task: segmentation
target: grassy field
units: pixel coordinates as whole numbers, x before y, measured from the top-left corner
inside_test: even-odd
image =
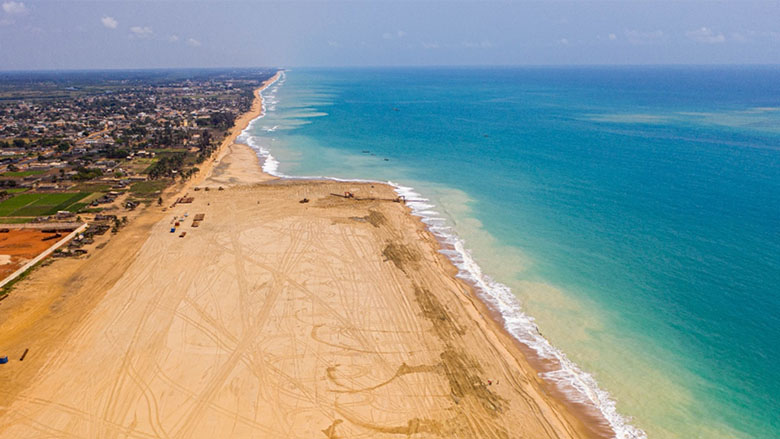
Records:
[[[151,159],[150,163],[143,169],[142,173],[147,174],[148,174],[153,167],[154,165],[159,159],[155,158],[156,159]]]
[[[107,192],[111,190],[111,184],[100,183],[86,182],[82,182],[71,188],[73,190],[79,192]]]
[[[170,180],[166,179],[162,179],[160,180],[153,180],[137,182],[133,184],[130,188],[131,194],[141,197],[145,197],[154,196],[158,194],[170,184]]]
[[[123,163],[123,168],[128,171],[129,174],[137,174],[145,172],[150,166],[154,164],[157,160],[156,158],[146,158],[136,157],[132,160]]]
[[[59,211],[63,210],[76,211],[86,204],[78,202],[90,194],[89,192],[71,192],[67,193],[22,193],[0,203],[0,217],[30,217],[50,215],[55,214]]]
[[[33,221],[34,217],[0,217],[0,223],[7,224],[24,224],[29,223]]]
[[[37,175],[42,174],[46,172],[45,170],[29,170],[27,171],[10,171],[0,174],[0,176],[5,177],[23,177],[33,175]]]
[[[188,152],[188,148],[167,148],[163,149],[151,149],[150,151],[154,152],[157,155],[171,155],[174,153],[180,153],[184,152],[184,153]]]

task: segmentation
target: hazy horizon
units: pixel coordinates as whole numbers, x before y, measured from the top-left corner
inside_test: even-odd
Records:
[[[780,3],[763,1],[600,1],[438,2],[360,1],[356,2],[172,1],[157,2],[135,1],[32,1],[0,0],[0,70],[107,70],[177,68],[253,68],[257,66],[324,67],[510,66],[613,65],[780,65]]]
[[[128,67],[110,68],[69,68],[49,69],[45,68],[35,69],[0,70],[1,74],[30,73],[54,73],[63,72],[68,73],[91,72],[124,72],[185,71],[189,70],[200,71],[256,70],[277,69],[292,71],[296,69],[313,70],[358,70],[417,69],[492,69],[525,69],[606,68],[626,69],[637,68],[698,68],[709,69],[720,68],[724,69],[755,68],[780,68],[780,63],[764,64],[681,64],[557,64],[473,65],[359,65],[277,66],[273,65],[241,66],[220,66],[200,67],[196,66],[166,67],[152,67],[132,68]]]

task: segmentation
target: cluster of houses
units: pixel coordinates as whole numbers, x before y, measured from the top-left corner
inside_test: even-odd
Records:
[[[173,178],[183,175],[211,153],[237,115],[250,109],[253,92],[272,73],[256,71],[243,73],[229,72],[202,73],[191,79],[169,80],[161,77],[138,80],[115,77],[106,79],[99,76],[87,79],[70,79],[88,81],[88,87],[67,86],[61,74],[54,80],[3,82],[3,98],[0,102],[0,203],[22,192],[93,192],[101,195],[88,198],[89,206],[77,208],[80,213],[64,210],[52,215],[26,219],[46,226],[87,220],[90,225],[64,248],[54,252],[57,257],[86,254],[84,246],[94,242],[94,237],[117,229],[128,220],[109,213],[121,209],[134,210],[139,204],[133,197],[133,184],[153,178]],[[52,91],[51,83],[61,84],[59,91]],[[145,189],[158,185],[136,185]]]
[[[155,159],[159,150],[174,149],[197,153],[204,144],[220,138],[222,129],[212,126],[215,120],[224,121],[248,109],[252,100],[251,90],[259,85],[265,78],[262,73],[237,79],[216,73],[212,76],[169,81],[152,78],[148,81],[129,82],[121,78],[103,80],[95,79],[79,93],[69,93],[79,87],[62,87],[70,92],[58,97],[29,99],[30,91],[35,91],[36,83],[20,82],[18,99],[11,98],[0,101],[0,186],[48,190],[63,189],[87,176],[109,183],[115,188],[123,188],[135,181],[143,180],[144,161],[135,159]],[[91,174],[79,173],[79,168],[89,168]],[[42,82],[38,87],[43,90],[48,85]],[[213,131],[207,136],[203,136],[204,131]]]

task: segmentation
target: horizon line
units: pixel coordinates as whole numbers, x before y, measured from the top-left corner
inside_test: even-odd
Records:
[[[601,68],[672,67],[719,68],[752,67],[780,67],[780,63],[676,63],[620,64],[595,64],[470,64],[408,65],[307,65],[285,66],[242,66],[200,67],[106,67],[68,68],[0,69],[0,74],[33,73],[76,72],[131,72],[175,71],[198,70],[202,71],[249,70],[264,69],[268,70],[319,69],[436,69],[449,68],[453,69],[476,68]]]

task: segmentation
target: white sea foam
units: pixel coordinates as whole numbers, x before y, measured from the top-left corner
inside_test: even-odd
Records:
[[[434,211],[429,210],[432,205],[412,188],[391,182],[387,182],[396,188],[397,194],[413,201],[407,202],[413,214],[421,218],[428,228],[444,245],[442,252],[452,261],[459,271],[457,276],[472,284],[481,299],[500,312],[507,331],[524,344],[534,350],[539,357],[558,365],[558,369],[542,373],[543,378],[553,383],[573,401],[590,405],[599,410],[609,424],[618,439],[638,439],[647,437],[645,432],[629,424],[628,420],[617,412],[615,402],[606,391],[600,389],[594,378],[568,359],[564,353],[550,344],[541,334],[533,319],[523,312],[519,301],[507,286],[494,280],[484,273],[472,257],[464,242],[447,226],[438,225],[447,222]]]
[[[599,411],[614,432],[617,439],[647,439],[646,432],[630,424],[628,419],[617,412],[616,403],[607,392],[601,389],[593,376],[582,370],[563,353],[543,337],[533,318],[524,313],[518,299],[507,286],[486,275],[472,257],[464,242],[448,224],[446,219],[433,209],[435,205],[412,188],[388,181],[398,195],[404,197],[413,214],[418,217],[442,244],[441,253],[448,257],[458,269],[458,277],[465,280],[473,286],[480,299],[499,312],[509,333],[549,363],[557,365],[557,369],[541,373],[542,377],[556,386],[573,402],[584,404]],[[323,179],[342,181],[382,183],[374,180],[344,179],[322,176],[291,176],[282,174],[278,169],[279,163],[271,154],[269,149],[261,143],[261,139],[250,134],[253,124],[266,114],[264,90],[264,104],[262,114],[250,123],[238,139],[256,150],[263,162],[262,171],[275,176],[296,179]],[[284,71],[277,80],[271,91],[275,93],[285,81]],[[269,112],[276,108],[268,107]]]

